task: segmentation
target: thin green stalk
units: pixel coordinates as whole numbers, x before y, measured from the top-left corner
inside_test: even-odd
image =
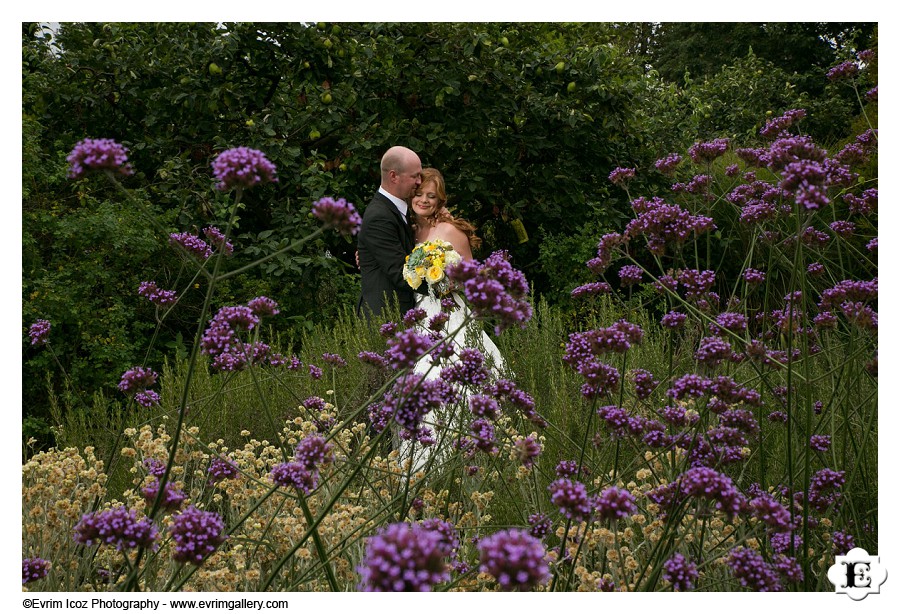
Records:
[[[323,508],[320,514],[313,521],[307,530],[294,546],[283,556],[275,566],[261,589],[263,591],[267,590],[271,585],[280,570],[287,562],[303,545],[312,533],[316,531],[318,526],[324,519],[355,477],[377,451],[377,445],[388,431],[386,428],[376,436],[370,443],[369,449],[364,457],[359,464],[347,478],[342,485]]]
[[[217,254],[211,279],[206,294],[195,334],[191,355],[188,364],[188,368],[180,402],[175,433],[171,442],[169,456],[163,475],[158,479],[158,492],[148,516],[152,519],[159,510],[165,494],[165,489],[171,470],[174,464],[184,422],[190,390],[190,386],[198,360],[201,339],[205,326],[205,319],[210,307],[216,284],[218,270],[221,264],[223,255],[221,249]],[[125,584],[126,590],[135,590],[137,586],[137,570],[145,550],[143,546],[137,552],[135,564],[135,572],[130,575]],[[242,191],[239,187],[236,192],[235,201],[225,235],[227,236],[233,224],[242,195]]]

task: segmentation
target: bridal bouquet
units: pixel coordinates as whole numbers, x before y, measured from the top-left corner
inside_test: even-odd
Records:
[[[417,289],[424,279],[433,295],[437,297],[445,296],[450,291],[450,282],[445,273],[446,266],[461,262],[461,257],[449,242],[438,239],[417,244],[411,253],[407,256],[404,268],[404,279],[413,289]]]

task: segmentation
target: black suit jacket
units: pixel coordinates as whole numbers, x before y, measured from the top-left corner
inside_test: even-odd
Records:
[[[370,312],[379,317],[383,309],[393,300],[398,300],[401,315],[415,306],[415,293],[403,278],[403,269],[406,258],[411,252],[415,244],[414,234],[394,204],[381,193],[376,193],[364,211],[362,225],[358,235],[358,246],[362,293],[356,309],[359,314],[368,317]]]

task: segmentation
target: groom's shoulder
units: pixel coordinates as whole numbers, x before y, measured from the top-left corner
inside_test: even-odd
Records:
[[[363,215],[382,215],[389,212],[389,207],[393,207],[393,205],[382,193],[376,192],[367,205]]]

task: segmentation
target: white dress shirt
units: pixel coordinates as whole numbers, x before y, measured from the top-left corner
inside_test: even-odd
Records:
[[[397,208],[405,220],[408,220],[407,215],[408,207],[407,203],[403,200],[389,193],[381,187],[379,187],[378,192],[382,194],[388,198]]]

